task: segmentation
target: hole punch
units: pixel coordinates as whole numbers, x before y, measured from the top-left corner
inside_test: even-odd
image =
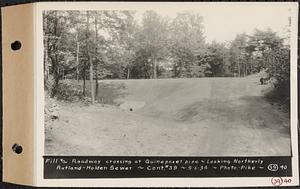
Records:
[[[24,151],[23,150],[22,146],[18,144],[14,144],[12,147],[12,149],[16,154],[20,154]]]
[[[19,50],[20,48],[21,50],[22,45],[20,41],[16,41],[12,43],[11,44],[11,49],[15,51]]]

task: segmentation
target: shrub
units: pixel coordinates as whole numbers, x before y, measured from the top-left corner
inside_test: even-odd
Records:
[[[82,89],[81,85],[76,83],[76,81],[72,80],[62,80],[59,84],[57,90],[56,98],[59,100],[62,100],[71,102],[78,101],[84,98],[83,97]]]
[[[267,58],[268,60],[267,69],[266,71],[269,75],[270,80],[274,86],[274,88],[273,92],[266,96],[273,98],[272,99],[281,103],[288,107],[289,107],[290,93],[290,53],[289,49],[284,48],[280,48],[278,49],[273,51],[268,54]]]

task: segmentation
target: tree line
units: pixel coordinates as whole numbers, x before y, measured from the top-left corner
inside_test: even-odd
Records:
[[[141,79],[174,78],[219,77],[243,77],[266,70],[269,78],[276,78],[276,86],[285,87],[289,82],[289,60],[290,52],[288,44],[289,37],[280,37],[270,29],[264,30],[255,29],[252,35],[243,33],[236,36],[234,40],[224,43],[213,42],[209,43],[205,40],[203,21],[203,17],[198,14],[190,12],[179,12],[175,18],[163,17],[154,11],[145,11],[141,19],[136,18],[136,11],[127,11],[104,10],[100,11],[44,11],[43,16],[44,46],[44,64],[45,86],[51,97],[55,97],[59,92],[61,83],[67,79],[82,82],[82,88],[78,91],[85,97],[87,92],[87,82],[89,82],[91,101],[94,102],[98,92],[100,79]],[[290,26],[286,26],[287,34]]]

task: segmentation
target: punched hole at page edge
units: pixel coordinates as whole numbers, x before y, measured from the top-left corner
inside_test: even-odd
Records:
[[[22,43],[19,41],[17,40],[12,43],[11,44],[11,49],[14,51],[20,50],[22,46]]]
[[[21,154],[23,151],[23,149],[21,145],[19,144],[15,144],[12,146],[12,150],[17,154]]]

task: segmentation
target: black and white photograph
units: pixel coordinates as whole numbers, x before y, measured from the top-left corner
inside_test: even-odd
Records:
[[[44,96],[45,100],[44,113],[44,132],[45,136],[44,151],[46,155],[83,156],[257,156],[291,156],[291,99],[290,95],[291,39],[291,11],[288,6],[230,6],[202,7],[198,5],[192,9],[175,9],[166,11],[158,6],[156,9],[134,9],[107,10],[103,9],[93,10],[43,10],[43,39]]]

